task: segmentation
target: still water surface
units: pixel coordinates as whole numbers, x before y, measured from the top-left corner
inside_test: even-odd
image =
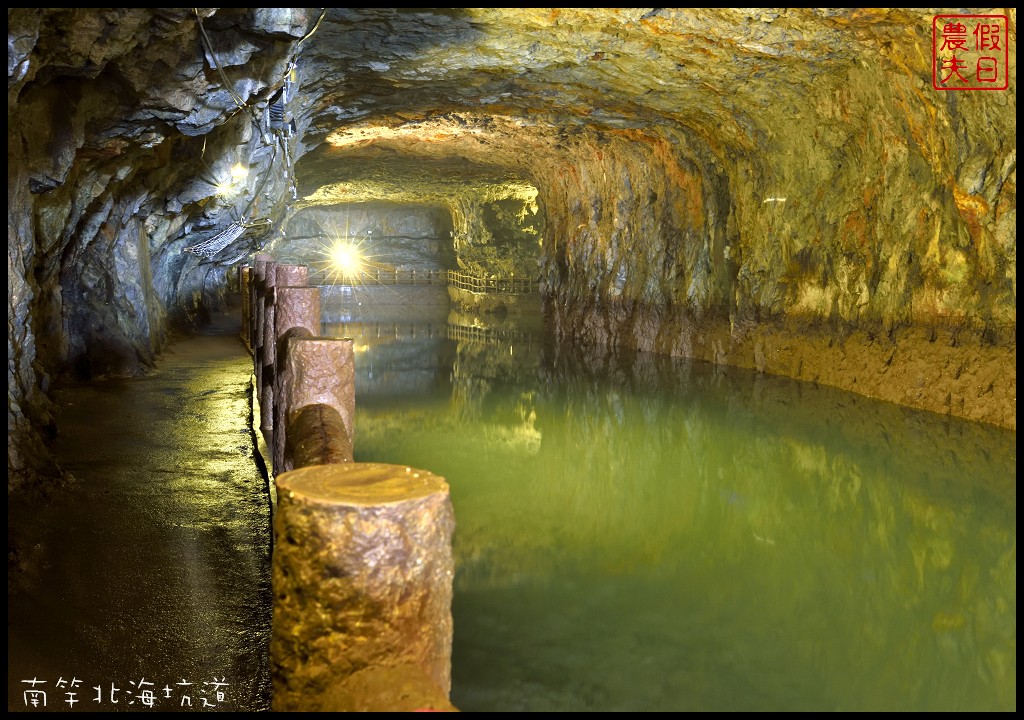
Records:
[[[518,327],[480,329],[424,294],[409,305],[389,304],[399,296],[390,288],[387,302],[368,296],[335,297],[326,304],[329,334],[353,337],[357,347],[355,460],[406,464],[436,472],[449,481],[456,518],[452,701],[464,711],[1016,710],[1016,598],[1015,433],[907,409],[814,385],[641,353],[607,358],[590,351],[569,357],[545,348],[536,317]]]

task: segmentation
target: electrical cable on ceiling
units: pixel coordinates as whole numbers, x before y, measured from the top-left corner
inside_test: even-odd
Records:
[[[212,48],[212,44],[201,19],[198,8],[193,9],[205,48],[207,52],[212,59],[217,70],[227,91],[240,110],[244,110],[248,107],[246,102],[238,94],[230,83],[217,57]]]
[[[287,179],[292,200],[297,199],[297,186],[294,173],[294,169],[286,140],[280,136],[278,140],[282,148],[285,161],[285,174]]]
[[[297,199],[297,188],[292,161],[288,146],[288,139],[294,130],[294,122],[287,117],[287,106],[294,94],[296,65],[293,59],[288,65],[281,89],[268,102],[266,110],[266,122],[275,139],[272,157],[240,220],[234,220],[227,228],[200,242],[184,248],[184,251],[211,260],[251,229],[260,230],[268,228],[273,222],[268,218],[249,219],[249,213],[262,193],[280,149],[284,160],[284,170],[292,200]],[[240,110],[249,110],[256,130],[260,130],[260,121],[252,107],[234,90],[212,47],[212,43],[203,23],[197,7],[193,9],[205,51],[212,60],[228,94]],[[296,42],[296,48],[311,37],[319,28],[326,15],[327,8],[322,8],[319,18],[310,31]],[[206,141],[204,136],[202,154],[205,155]],[[270,146],[269,136],[264,134],[264,138]]]
[[[275,144],[270,161],[248,203],[242,212],[241,219],[235,220],[224,230],[198,243],[184,248],[183,251],[197,255],[211,260],[231,244],[238,240],[248,230],[266,230],[273,222],[268,218],[250,218],[250,213],[261,195],[277,158],[278,146]]]
[[[327,8],[323,8],[319,18],[312,29],[296,43],[296,46],[300,46],[304,42],[316,32],[324,18],[326,14]]]

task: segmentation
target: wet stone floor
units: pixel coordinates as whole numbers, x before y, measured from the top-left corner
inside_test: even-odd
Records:
[[[254,452],[249,393],[250,359],[238,337],[238,317],[225,314],[191,338],[171,344],[148,376],[92,382],[57,391],[58,435],[54,447],[60,463],[75,479],[41,497],[10,496],[9,503],[8,711],[260,711],[270,709],[268,653],[271,612],[270,575],[270,504],[266,477]]]

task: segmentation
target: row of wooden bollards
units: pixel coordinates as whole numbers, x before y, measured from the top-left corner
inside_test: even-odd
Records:
[[[278,263],[260,254],[252,267],[242,267],[240,279],[243,301],[242,339],[252,354],[261,433],[271,454],[278,501],[274,517],[273,610],[271,641],[272,711],[363,711],[456,710],[450,703],[454,518],[446,479],[423,470],[387,464],[353,462],[353,422],[355,413],[354,352],[352,339],[320,337],[320,288],[307,286],[308,268]]]

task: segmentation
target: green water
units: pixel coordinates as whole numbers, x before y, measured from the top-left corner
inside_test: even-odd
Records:
[[[557,357],[540,344],[509,336],[488,342],[447,340],[444,323],[384,326],[337,325],[337,332],[357,338],[356,460],[406,464],[436,472],[449,480],[456,519],[452,701],[464,711],[1016,710],[1016,598],[1015,433],[867,400],[855,395],[747,372],[647,355]]]

